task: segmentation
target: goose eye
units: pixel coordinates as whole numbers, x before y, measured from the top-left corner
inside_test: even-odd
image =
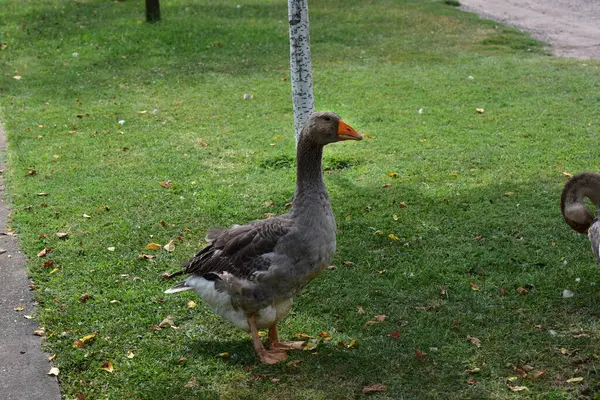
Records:
[[[331,121],[331,118],[329,117],[325,117],[326,122],[327,121]]]

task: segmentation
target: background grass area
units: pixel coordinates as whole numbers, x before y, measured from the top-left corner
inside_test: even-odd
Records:
[[[191,398],[344,399],[360,397],[362,388],[379,382],[389,388],[372,398],[427,399],[591,398],[598,395],[599,274],[585,237],[571,232],[561,219],[558,202],[566,172],[599,171],[598,149],[600,96],[598,62],[554,58],[528,36],[437,1],[312,1],[310,6],[311,38],[317,110],[334,110],[367,137],[363,142],[332,145],[325,150],[326,180],[339,226],[336,269],[327,271],[298,296],[293,312],[280,326],[284,338],[327,331],[333,339],[319,342],[316,351],[290,354],[302,364],[258,365],[248,336],[218,319],[192,294],[162,295],[170,283],[159,277],[195,253],[208,226],[248,222],[269,213],[283,213],[294,192],[294,141],[288,70],[287,8],[285,0],[163,1],[163,22],[153,25],[144,24],[142,2],[6,0],[0,9],[0,17],[6,22],[0,33],[0,105],[9,140],[7,181],[13,209],[12,226],[19,234],[37,290],[40,323],[46,328],[46,349],[55,354],[66,399],[83,392],[86,399],[176,399]],[[150,241],[165,244],[173,238],[177,248],[172,252],[143,250]],[[97,337],[82,348],[73,348],[73,341],[96,331]],[[177,328],[152,329],[170,314]],[[387,315],[385,322],[362,327],[377,315]],[[113,374],[99,369],[106,360],[115,365]],[[47,246],[53,250],[42,260],[35,255]],[[507,386],[527,386],[530,391],[512,392]],[[153,260],[137,259],[140,252],[155,255]],[[564,288],[576,293],[571,299],[561,296]],[[57,239],[54,232],[69,232],[68,239]],[[195,309],[186,307],[190,298],[199,302]],[[355,338],[359,347],[342,347]],[[85,292],[91,296],[87,303],[78,300]],[[171,189],[158,185],[171,180]],[[467,338],[480,339],[480,348]],[[228,351],[228,360],[216,355]]]

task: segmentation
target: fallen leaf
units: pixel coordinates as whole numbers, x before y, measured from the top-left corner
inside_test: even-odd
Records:
[[[15,75],[14,74],[13,79],[17,80],[21,80],[22,78],[22,77],[18,75]]]
[[[27,175],[34,175],[38,172],[34,169],[29,169],[27,173]]]
[[[361,314],[365,314],[365,312],[363,306],[357,306],[357,313]]]
[[[277,215],[274,213],[264,213],[264,218],[266,219],[271,218]]]
[[[478,373],[482,372],[481,371],[481,369],[477,367],[466,371],[466,373],[470,375]]]
[[[15,309],[14,307],[14,311],[20,312],[21,311],[25,308],[24,307],[23,305],[18,305]]]
[[[196,378],[192,376],[189,380],[184,386],[185,388],[189,388],[193,389],[198,388],[199,385],[198,384]]]
[[[58,232],[54,234],[59,238],[64,238],[68,237],[68,233],[62,232]]]
[[[44,336],[45,333],[44,328],[39,328],[41,329],[34,330],[33,334],[37,336]]]
[[[85,303],[90,297],[90,296],[86,291],[84,294],[80,296],[79,301],[83,303]]]
[[[219,358],[228,359],[229,357],[229,353],[227,352],[221,352],[223,353],[219,353],[215,356]]]
[[[114,370],[113,364],[111,362],[107,361],[106,361],[101,365],[100,369],[107,371],[107,372],[112,373]]]
[[[546,371],[544,370],[540,370],[538,371],[537,371],[531,375],[531,379],[536,379],[545,374],[546,374]]]
[[[509,384],[508,388],[512,391],[514,392],[523,391],[528,391],[529,389],[525,386],[510,386]]]
[[[517,375],[521,378],[526,378],[528,375],[527,371],[521,367],[520,366],[516,366],[514,369]]]
[[[385,189],[390,187],[393,185],[388,183],[386,184],[385,184],[381,187]]]
[[[265,201],[263,204],[268,207],[275,206],[275,202],[271,201]]]
[[[317,344],[310,342],[306,342],[303,347],[303,350],[308,351],[309,351],[313,350],[317,348]]]
[[[159,184],[161,187],[166,188],[171,188],[173,184],[174,183],[170,180],[166,180],[168,181],[160,182]]]
[[[49,375],[58,376],[60,372],[58,367],[52,367],[48,373],[46,374]]]
[[[89,215],[84,213],[82,216],[87,219],[93,218]]]
[[[170,240],[164,247],[163,245],[164,250],[168,251],[169,252],[173,252],[175,249],[175,245],[174,240]]]
[[[53,361],[56,357],[56,353],[54,353],[54,354],[49,357],[48,356],[48,361]]]
[[[187,304],[187,307],[191,309],[196,307],[196,303],[192,300],[189,300]]]
[[[348,345],[347,348],[354,348],[358,347],[358,340],[356,339],[352,339]]]
[[[569,383],[578,383],[583,381],[585,379],[582,377],[572,377],[574,378],[567,379],[566,382]]]
[[[509,192],[505,192],[504,195],[506,197],[510,197],[514,195],[515,193],[511,191],[507,191]]]
[[[468,380],[467,383],[467,384],[472,385],[473,385],[478,382],[478,380],[474,378],[472,378]]]
[[[476,112],[480,114],[484,113],[486,111],[482,108],[476,108]]]
[[[334,265],[330,265],[325,268],[328,270],[335,270],[337,267]]]
[[[317,336],[322,338],[323,339],[329,339],[331,337],[329,333],[325,331],[323,331],[318,334],[317,335]]]
[[[517,287],[519,288],[516,288],[516,292],[521,295],[525,295],[528,294],[529,291],[525,288],[521,287]]]
[[[49,248],[44,248],[44,249],[40,251],[37,255],[39,257],[45,257],[50,251],[51,253],[51,249]]]
[[[393,217],[393,218],[396,222],[399,218],[398,216],[394,214]]]
[[[562,174],[566,177],[570,178],[574,175],[573,174],[566,172],[562,172]]]
[[[150,260],[154,258],[154,256],[152,255],[142,254],[137,255],[138,259],[146,259]]]
[[[365,394],[377,392],[383,392],[387,391],[388,387],[382,384],[377,383],[372,385],[366,386],[362,388],[362,393]]]
[[[180,365],[184,363],[187,359],[186,357],[182,357],[176,362]]]
[[[415,350],[415,354],[418,360],[423,361],[425,359],[426,353],[423,352],[419,350]]]
[[[169,315],[167,317],[163,319],[158,326],[161,328],[163,328],[167,326],[173,326],[174,324],[173,316]]]
[[[395,241],[399,241],[400,239],[395,235],[391,233],[387,236],[391,239]]]
[[[56,268],[52,269],[49,273],[49,274],[53,274],[59,271],[59,268]]]
[[[129,359],[131,359],[135,357],[135,353],[131,350],[129,350],[126,356]]]
[[[407,206],[405,202],[400,202],[399,205],[401,208],[406,208]]]
[[[401,335],[400,331],[395,330],[393,331],[388,335],[391,337],[395,339],[399,338]]]
[[[116,248],[113,246],[109,247],[106,249],[111,252],[114,252]]]
[[[383,322],[388,317],[385,315],[377,315],[376,317],[375,315],[375,320],[378,322]]]
[[[149,250],[159,250],[163,247],[160,244],[156,243],[150,243],[144,247],[146,248],[144,249]]]
[[[469,336],[468,334],[467,339],[478,348],[481,346],[481,340],[475,337]]]
[[[473,282],[470,282],[470,286],[472,290],[477,291],[481,290],[480,289],[480,286],[477,284]]]
[[[388,173],[388,176],[393,178],[397,178],[399,175],[399,174],[395,172],[390,172],[392,173]]]
[[[297,338],[306,339],[310,339],[315,337],[308,335],[304,333],[300,333],[293,335]]]
[[[343,263],[346,265],[352,265],[355,264],[351,261],[344,261]]]

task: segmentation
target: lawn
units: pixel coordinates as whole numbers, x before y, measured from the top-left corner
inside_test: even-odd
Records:
[[[338,223],[338,250],[333,265],[303,291],[279,332],[286,339],[307,335],[317,348],[290,353],[289,361],[272,367],[258,364],[248,335],[219,320],[194,294],[163,295],[173,282],[161,278],[200,249],[207,227],[258,220],[268,213],[283,213],[294,192],[294,139],[288,67],[287,4],[284,0],[163,0],[163,21],[153,25],[144,23],[143,1],[4,0],[0,14],[5,23],[0,34],[0,116],[9,137],[7,187],[13,210],[11,227],[19,236],[40,305],[36,316],[45,330],[45,349],[54,355],[63,394],[69,399],[352,399],[361,397],[399,399],[575,399],[600,397],[600,292],[600,274],[585,236],[570,231],[559,212],[560,193],[569,173],[599,169],[600,62],[552,58],[542,44],[516,30],[484,20],[439,1],[311,1],[310,18],[316,109],[335,111],[366,137],[364,141],[331,145],[324,152],[325,177]],[[173,239],[174,251],[145,249],[149,243],[167,244]],[[379,383],[386,391],[363,395],[362,389]]]

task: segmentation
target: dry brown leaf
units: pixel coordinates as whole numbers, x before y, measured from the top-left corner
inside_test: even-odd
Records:
[[[111,373],[114,371],[114,367],[112,363],[108,361],[106,361],[101,365],[100,369],[101,369],[110,373]]]
[[[28,169],[27,175],[34,175],[38,172],[34,169]]]
[[[481,289],[479,285],[471,281],[470,284],[471,289],[475,291],[479,291]]]
[[[474,378],[472,378],[468,380],[467,383],[467,384],[472,385],[473,385],[478,382],[478,380]]]
[[[174,324],[173,316],[169,315],[167,317],[163,319],[158,326],[161,328],[163,328],[167,326],[173,326]]]
[[[521,295],[525,295],[529,293],[528,289],[527,289],[523,287],[518,287],[515,289],[517,293]]]
[[[263,204],[268,207],[273,206],[275,206],[275,202],[271,201],[265,201]]]
[[[428,353],[423,352],[420,350],[415,350],[415,354],[418,360],[423,361],[425,358],[427,354]]]
[[[150,260],[154,258],[154,256],[152,255],[144,254],[140,254],[136,257],[138,257],[138,259],[145,259]]]
[[[85,303],[90,297],[90,296],[87,292],[85,293],[84,294],[80,296],[79,301],[83,303]]]
[[[385,184],[381,187],[385,189],[390,187],[393,185],[389,183]]]
[[[44,336],[45,333],[44,328],[39,328],[41,329],[34,330],[33,334],[37,336]]]
[[[478,348],[481,347],[481,340],[475,337],[469,336],[468,334],[467,339]]]
[[[185,357],[180,357],[180,359],[176,362],[180,365],[181,365],[188,359]]]
[[[317,336],[322,338],[323,339],[327,339],[331,338],[330,334],[328,332],[324,331],[320,332]]]
[[[378,384],[369,385],[362,388],[362,393],[365,394],[377,392],[383,392],[387,391],[388,387],[382,384],[376,383]]]
[[[46,247],[37,254],[38,257],[44,257],[49,253],[51,252],[51,248],[48,248]]]
[[[531,379],[536,379],[545,374],[546,374],[546,371],[544,370],[540,370],[530,375]]]
[[[166,250],[168,252],[173,252],[175,249],[175,244],[174,240],[170,240],[164,247],[163,245],[164,250]]]
[[[334,270],[338,268],[334,265],[330,265],[325,268],[328,270]]]
[[[294,335],[297,338],[306,339],[310,339],[315,337],[308,335],[304,333],[298,333]]]
[[[470,375],[478,373],[482,372],[481,371],[481,369],[477,367],[472,369],[466,370],[466,373]]]
[[[186,388],[194,389],[199,387],[199,386],[195,377],[192,376],[189,380],[184,386]]]
[[[399,205],[401,208],[406,208],[407,206],[408,205],[404,202],[400,202]]]
[[[387,317],[387,315],[377,315],[376,314],[375,319],[377,322],[381,322],[385,321],[385,320]]]
[[[573,174],[566,172],[562,172],[562,174],[566,177],[570,178],[574,175]]]
[[[145,249],[148,250],[159,250],[163,247],[160,244],[152,242],[145,246]]]
[[[203,147],[207,147],[208,145],[205,141],[199,138],[197,138],[196,141],[199,145]]]
[[[388,335],[391,337],[395,339],[399,338],[401,335],[400,331],[395,330],[393,331]]]
[[[58,232],[54,234],[59,238],[64,238],[68,237],[69,234],[65,232]]]

